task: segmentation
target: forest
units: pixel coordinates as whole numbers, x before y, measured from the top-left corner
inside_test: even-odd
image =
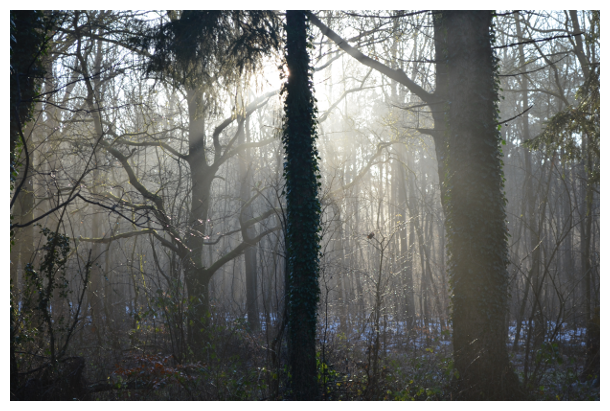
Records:
[[[224,11],[166,10],[158,11],[10,11],[10,400],[152,400],[345,401],[600,400],[600,10],[401,11]]]

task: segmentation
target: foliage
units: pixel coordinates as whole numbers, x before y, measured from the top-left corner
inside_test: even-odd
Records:
[[[399,388],[393,392],[393,399],[405,401],[424,400],[440,400],[445,399],[450,396],[450,385],[459,375],[451,358],[441,351],[436,352],[431,348],[426,348],[424,354],[420,355],[415,355],[408,359],[410,373],[405,373],[395,362],[394,367],[395,383]]]
[[[544,131],[536,137],[524,143],[525,146],[533,150],[542,150],[550,154],[561,150],[568,160],[577,161],[583,161],[590,158],[592,161],[587,172],[591,181],[595,184],[599,184],[600,178],[600,66],[596,65],[591,71],[589,76],[576,94],[577,103],[552,116],[547,122]]]
[[[41,79],[45,73],[41,59],[45,52],[48,40],[46,30],[52,22],[44,17],[43,11],[21,11],[11,10],[10,16],[10,131],[11,171],[11,183],[13,183],[16,175],[16,167],[14,153],[20,132],[25,124],[31,119],[34,106],[34,98],[37,94]]]
[[[536,351],[535,358],[535,364],[538,374],[529,383],[527,388],[531,394],[532,398],[543,400],[599,400],[599,376],[594,376],[594,379],[582,381],[578,372],[578,365],[575,357],[571,356],[566,356],[562,351],[559,342],[546,342]]]
[[[279,48],[279,20],[276,14],[270,11],[256,11],[186,10],[181,12],[170,11],[171,21],[151,30],[148,37],[131,40],[135,42],[143,41],[142,48],[155,50],[147,66],[148,73],[158,73],[188,87],[195,88],[203,84],[210,84],[223,76],[225,80],[239,78],[244,70],[254,70],[262,57]]]
[[[25,343],[38,341],[40,347],[52,363],[61,358],[65,355],[71,338],[80,319],[80,314],[82,299],[88,283],[91,264],[89,260],[84,267],[83,288],[80,297],[73,303],[70,296],[73,292],[66,276],[66,265],[70,251],[70,239],[66,236],[44,228],[40,233],[47,238],[46,244],[42,247],[44,256],[37,271],[31,263],[25,267],[25,288],[22,308],[15,314],[19,325],[15,337],[15,343],[24,347]],[[61,299],[65,301],[67,309],[67,316],[60,306]]]
[[[188,381],[192,381],[195,377],[187,374],[186,370],[194,368],[201,368],[204,366],[200,363],[187,364],[183,365],[179,364],[174,367],[170,366],[169,362],[172,356],[149,355],[142,354],[127,356],[126,360],[133,360],[137,365],[124,367],[118,364],[113,374],[116,388],[121,389],[126,382],[135,381],[154,390],[158,390],[169,384],[184,384]]]
[[[115,366],[110,376],[110,381],[113,389],[117,389],[121,399],[160,399],[175,398],[197,400],[253,400],[271,396],[269,382],[280,378],[277,371],[263,366],[263,358],[256,344],[250,344],[251,340],[244,328],[247,324],[240,320],[222,325],[212,325],[206,330],[209,334],[206,338],[207,342],[201,349],[203,360],[195,360],[193,353],[180,356],[150,351],[146,342],[167,340],[169,337],[163,326],[155,327],[151,326],[146,312],[140,326],[132,331],[133,351],[123,356]]]
[[[64,394],[70,399],[73,392],[83,393],[82,372],[84,368],[84,360],[79,357],[67,357],[70,343],[82,318],[81,310],[90,275],[91,261],[87,261],[81,274],[82,288],[80,295],[72,297],[73,291],[66,276],[67,263],[71,248],[70,239],[66,236],[44,228],[40,232],[46,239],[46,243],[42,248],[44,253],[39,268],[35,269],[32,263],[25,266],[25,288],[20,307],[15,307],[11,297],[11,343],[20,354],[15,360],[15,368],[21,370],[21,374],[33,376],[25,385],[16,378],[14,392],[24,398],[39,398],[31,395],[40,396],[40,399],[65,399]],[[33,386],[47,387],[48,392],[31,393]]]

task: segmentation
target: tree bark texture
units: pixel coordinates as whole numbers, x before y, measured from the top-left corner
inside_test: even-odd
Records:
[[[508,292],[508,250],[504,187],[500,145],[501,138],[496,125],[498,92],[495,73],[496,64],[492,49],[492,13],[488,11],[476,12],[462,12],[444,11],[434,15],[437,60],[444,60],[437,72],[439,85],[445,89],[443,119],[434,119],[444,125],[441,139],[436,139],[445,155],[438,158],[444,188],[443,196],[447,228],[450,280],[453,290],[453,338],[455,367],[459,374],[455,382],[454,399],[475,400],[504,400],[518,397],[518,381],[510,366],[507,349],[507,330],[505,322]]]
[[[316,128],[315,119],[316,112],[314,102],[309,56],[307,49],[307,25],[305,13],[301,11],[287,11],[286,16],[287,41],[286,46],[286,61],[289,74],[285,89],[286,95],[284,132],[283,139],[285,154],[284,172],[286,181],[287,217],[286,237],[288,266],[289,342],[290,351],[289,358],[292,378],[291,385],[295,400],[316,400],[319,396],[317,381],[315,343],[316,325],[316,311],[319,298],[318,266],[319,258],[319,224],[320,206],[318,198],[318,182],[319,174],[317,160],[318,155],[315,145]]]

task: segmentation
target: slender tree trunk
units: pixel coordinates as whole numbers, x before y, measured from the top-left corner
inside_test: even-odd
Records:
[[[244,251],[246,283],[246,308],[248,316],[248,325],[252,331],[258,331],[260,327],[258,300],[257,255],[257,248],[253,244]],[[251,199],[252,175],[252,163],[249,151],[245,151],[239,154],[240,192],[240,198],[242,206],[242,211],[240,217],[240,224],[253,218],[253,206],[247,202]],[[251,241],[256,235],[255,228],[252,226],[242,228],[242,236],[245,241]],[[244,144],[249,138],[249,129],[248,131],[249,122],[245,120],[246,127],[238,135],[238,144]]]
[[[91,267],[90,279],[91,283],[87,290],[87,298],[90,304],[92,320],[92,326],[100,347],[102,346],[102,336],[104,334],[104,324],[102,320],[102,313],[104,309],[102,296],[103,292],[103,288],[101,282],[103,274],[101,267],[101,263],[102,243],[94,243],[91,247],[91,258],[94,263]],[[103,236],[101,229],[100,213],[94,213],[92,223],[92,238],[102,238]],[[93,172],[93,193],[97,192],[96,186],[99,182],[98,156],[94,153],[96,166]]]
[[[338,288],[338,302],[340,326],[339,328],[341,332],[346,332],[347,328],[347,314],[346,295],[344,259],[345,261],[343,238],[343,226],[341,218],[341,210],[336,201],[332,198],[331,203],[334,215],[334,223],[336,227],[334,231],[337,240],[333,242],[333,252],[336,256],[335,271],[335,275],[337,279],[336,283]]]
[[[285,120],[283,141],[286,155],[285,166],[287,209],[287,223],[286,242],[287,246],[289,318],[290,362],[292,377],[291,385],[295,400],[318,400],[319,392],[317,381],[315,338],[316,330],[316,313],[320,290],[318,281],[319,225],[320,206],[318,198],[318,178],[317,151],[315,147],[315,110],[310,70],[310,61],[307,49],[307,21],[304,11],[286,11],[286,59],[289,76],[286,85]]]
[[[405,221],[409,220],[409,226],[411,234],[407,240],[407,227],[403,228],[400,233],[401,253],[402,276],[404,283],[404,295],[406,316],[407,330],[412,330],[415,324],[415,308],[413,276],[412,255],[413,239],[414,238],[412,216],[407,214],[408,209],[407,188],[406,190],[407,182],[405,178],[405,171],[401,165],[396,177],[398,178],[399,204],[401,204],[402,220]],[[404,153],[405,148],[401,147],[400,151]]]

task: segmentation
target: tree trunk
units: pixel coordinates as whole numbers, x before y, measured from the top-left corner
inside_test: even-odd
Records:
[[[407,330],[412,330],[415,324],[415,308],[413,276],[412,254],[414,234],[413,229],[413,223],[411,220],[409,224],[411,233],[408,242],[407,237],[407,227],[403,228],[400,232],[402,276],[404,282],[405,304]],[[405,178],[405,170],[400,165],[397,176],[398,180],[399,202],[402,205],[401,210],[403,221],[407,222],[407,192],[406,188],[407,182]],[[401,146],[401,153],[406,150]],[[409,219],[413,217],[409,213]]]
[[[286,158],[284,167],[286,180],[287,216],[287,228],[286,235],[288,270],[289,332],[290,363],[292,376],[291,385],[295,400],[316,400],[319,396],[317,381],[315,340],[316,332],[316,311],[320,293],[318,280],[319,228],[320,205],[317,196],[319,179],[315,141],[316,133],[314,100],[310,72],[310,61],[307,49],[307,25],[305,13],[301,11],[286,11],[286,59],[289,76],[286,84],[285,117],[283,140]]]
[[[497,129],[497,107],[496,62],[492,51],[491,12],[461,12],[443,11],[434,16],[437,61],[445,61],[437,66],[437,87],[445,88],[442,105],[445,112],[434,115],[437,132],[436,142],[447,228],[450,279],[453,289],[453,342],[455,367],[460,376],[455,381],[454,399],[477,400],[503,400],[520,398],[518,380],[509,363],[507,348],[507,330],[505,322],[508,292],[508,257],[506,217],[500,144],[500,135]]]
[[[189,154],[187,160],[189,164],[192,192],[190,215],[186,245],[187,251],[183,250],[181,254],[184,265],[185,281],[190,308],[188,333],[189,343],[192,349],[201,345],[205,338],[204,330],[208,324],[210,313],[208,289],[210,278],[204,275],[203,259],[203,243],[206,232],[210,193],[213,175],[210,171],[205,155],[204,113],[203,94],[201,89],[187,90],[187,100],[189,116]]]
[[[260,324],[258,302],[257,251],[256,246],[252,245],[246,249],[244,254],[245,262],[246,288],[246,306],[249,326],[251,331],[258,331],[260,328]],[[248,202],[251,198],[252,176],[250,152],[246,150],[239,155],[239,169],[241,186],[240,189],[240,198],[242,206],[242,210],[240,218],[240,225],[244,221],[250,220],[254,217],[252,207]],[[242,236],[245,241],[250,241],[256,236],[255,229],[252,225],[242,229]],[[244,144],[248,133],[248,120],[245,121],[246,127],[238,135],[238,140],[239,144]]]

